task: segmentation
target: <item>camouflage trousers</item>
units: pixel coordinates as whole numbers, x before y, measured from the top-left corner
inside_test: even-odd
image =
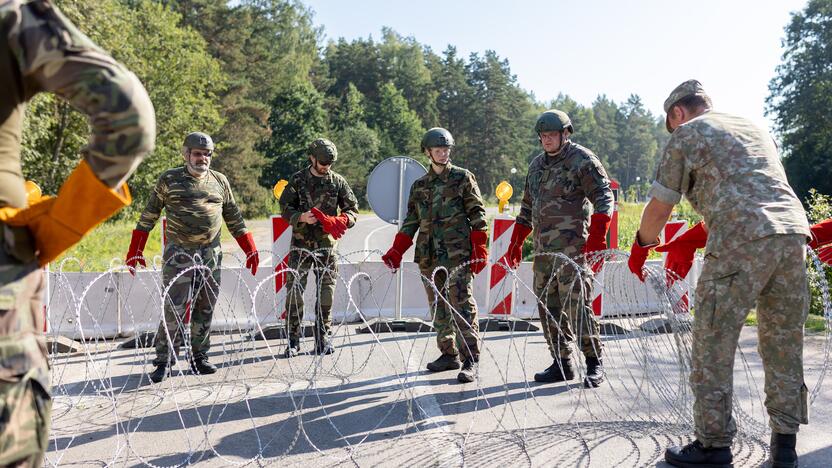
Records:
[[[442,293],[442,297],[437,297],[430,281],[433,270],[425,268],[421,269],[423,280],[433,315],[433,325],[437,335],[437,344],[439,349],[443,354],[454,355],[461,354],[463,359],[471,357],[477,362],[479,358],[479,327],[476,304],[473,298],[473,275],[469,267],[455,269],[448,267],[448,271],[442,270],[437,271],[434,280],[436,287]],[[448,282],[449,272],[454,273]]]
[[[2,420],[0,420],[0,466],[38,467],[42,466],[44,455],[48,447],[52,400],[49,394],[41,385],[37,379],[25,377],[19,382],[0,382],[0,405],[2,405]]]
[[[0,379],[0,466],[41,466],[48,445],[51,405],[49,370],[46,348],[42,302],[44,283],[43,271],[38,267],[28,230],[20,228],[13,228],[0,224],[0,286]]]
[[[579,276],[571,264],[563,266],[563,261],[551,256],[536,256],[533,263],[534,287],[538,300],[538,310],[544,335],[553,359],[570,357],[572,352],[571,344],[576,340],[575,334],[577,330],[580,349],[586,357],[600,357],[602,353],[602,344],[600,338],[600,327],[597,319],[594,315],[591,306],[592,281],[590,270],[583,270]]]
[[[310,271],[314,273],[317,296],[315,311],[315,333],[316,339],[329,336],[331,332],[331,313],[335,292],[337,273],[336,257],[333,251],[328,249],[316,250],[312,255],[308,251],[292,250],[289,259],[289,267],[298,270],[298,276],[289,274],[287,279],[286,318],[287,333],[291,339],[299,339],[304,311],[304,294],[308,275]]]
[[[805,238],[801,235],[775,235],[749,242],[732,251],[707,254],[696,292],[697,301],[693,326],[691,386],[695,398],[694,417],[696,438],[706,447],[730,447],[737,430],[732,413],[733,369],[740,332],[751,307],[756,306],[758,325],[758,347],[765,373],[765,403],[773,432],[785,434],[797,433],[799,424],[808,424],[807,388],[803,376],[803,328],[808,312],[808,289],[805,262]]]
[[[156,365],[174,361],[184,340],[186,323],[186,312],[190,312],[190,329],[191,359],[199,359],[206,358],[210,347],[210,332],[213,313],[219,292],[221,273],[222,253],[219,245],[211,245],[198,248],[185,248],[172,243],[166,246],[163,256],[164,263],[162,273],[164,286],[169,289],[164,298],[164,321],[160,323],[155,340],[156,359],[152,362]],[[195,269],[187,270],[196,265]]]

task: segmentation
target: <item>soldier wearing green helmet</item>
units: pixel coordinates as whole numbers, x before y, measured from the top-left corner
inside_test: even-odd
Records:
[[[315,353],[324,355],[334,353],[334,348],[331,341],[331,311],[334,297],[338,267],[336,251],[337,241],[358,220],[357,200],[345,178],[331,169],[339,154],[334,143],[324,138],[317,138],[307,146],[309,165],[291,177],[280,198],[281,216],[293,226],[293,232],[288,266],[298,272],[297,276],[289,275],[287,279],[286,320],[288,340],[285,357],[295,357],[300,351],[301,322],[304,309],[303,288],[307,283],[307,276],[311,270],[316,277],[317,299],[315,310]]]
[[[571,141],[569,137],[575,130],[566,112],[555,109],[541,113],[534,126],[544,150],[529,165],[520,212],[516,221],[507,255],[510,268],[516,268],[521,260],[523,243],[528,235],[534,231],[534,253],[539,254],[559,253],[589,267],[597,274],[604,262],[599,252],[607,249],[606,235],[611,219],[614,201],[609,179],[598,158],[590,150]],[[591,309],[592,276],[588,270],[578,271],[570,264],[565,265],[563,259],[552,255],[536,255],[533,262],[534,282],[542,328],[554,361],[550,367],[534,376],[537,382],[560,382],[574,379],[571,342],[578,341],[587,366],[584,384],[587,388],[597,387],[604,380],[599,324]]]
[[[437,333],[437,343],[442,356],[427,365],[428,370],[435,372],[462,368],[458,375],[458,381],[465,383],[475,380],[479,357],[479,340],[477,310],[473,297],[473,276],[485,268],[487,261],[487,227],[483,202],[475,177],[471,172],[450,163],[450,152],[455,140],[448,130],[436,127],[427,131],[421,140],[421,147],[431,161],[431,170],[412,185],[409,198],[407,215],[393,245],[382,258],[386,265],[394,270],[400,267],[403,254],[408,250],[417,231],[419,235],[416,242],[415,260],[419,265],[427,294],[434,311],[433,323]],[[440,291],[443,297],[436,297],[434,286]],[[461,353],[463,362],[458,359]]]
[[[192,370],[199,374],[214,374],[217,368],[208,361],[211,322],[220,287],[222,256],[220,241],[221,226],[223,221],[246,255],[246,268],[255,275],[260,260],[252,235],[247,229],[242,214],[236,203],[226,176],[209,168],[214,150],[214,142],[208,134],[194,131],[185,137],[181,151],[185,165],[163,172],[133,232],[125,262],[133,274],[138,265],[146,266],[143,251],[149,235],[164,208],[167,217],[166,236],[167,240],[163,254],[162,276],[164,285],[169,290],[164,302],[164,320],[160,323],[155,340],[155,369],[150,375],[151,381],[159,383],[168,376],[183,341],[186,309],[190,305],[191,353],[189,358]],[[212,271],[207,275],[199,269],[193,269],[195,265],[205,266]]]

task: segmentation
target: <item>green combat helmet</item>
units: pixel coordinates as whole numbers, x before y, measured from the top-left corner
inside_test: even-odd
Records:
[[[337,159],[337,149],[334,143],[324,138],[318,138],[309,145],[307,151],[309,155],[314,156],[318,163],[321,164],[326,165],[334,163]]]
[[[449,131],[443,128],[436,127],[430,129],[425,133],[421,142],[421,150],[424,151],[428,148],[437,147],[454,147],[454,141],[453,137]]]
[[[535,130],[537,134],[549,131],[563,131],[564,129],[568,129],[570,133],[575,133],[569,116],[565,112],[555,109],[554,109],[543,112],[537,119],[535,126]]]
[[[210,151],[214,151],[214,143],[209,135],[201,132],[192,132],[186,136],[183,145],[184,147],[192,149],[201,149]]]

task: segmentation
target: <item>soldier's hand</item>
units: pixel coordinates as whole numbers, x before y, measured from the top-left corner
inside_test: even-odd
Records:
[[[304,223],[311,224],[316,224],[318,221],[316,217],[310,212],[312,211],[307,211],[300,215],[299,221]]]

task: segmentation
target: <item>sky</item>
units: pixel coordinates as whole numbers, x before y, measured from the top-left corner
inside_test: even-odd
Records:
[[[588,107],[600,93],[618,102],[624,102],[632,94],[638,94],[646,107],[656,115],[663,114],[662,103],[674,86],[692,77],[700,80],[714,102],[714,109],[745,116],[770,129],[772,121],[764,115],[768,86],[782,57],[782,38],[792,13],[804,9],[807,0],[756,1],[742,0],[701,0],[697,2],[682,2],[670,0],[617,1],[609,0],[562,1],[524,0],[507,1],[485,0],[406,1],[396,0],[301,0],[314,11],[314,23],[324,28],[325,41],[371,37],[380,39],[382,27],[387,26],[404,36],[411,36],[437,53],[444,51],[449,44],[456,46],[461,56],[492,49],[508,60],[520,86],[533,94],[538,101],[547,102],[562,92]]]

